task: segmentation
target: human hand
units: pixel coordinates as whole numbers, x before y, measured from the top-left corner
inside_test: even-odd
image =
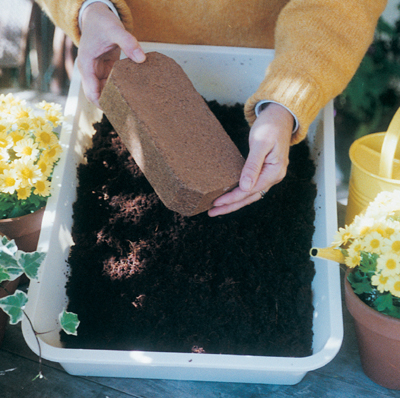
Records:
[[[82,86],[87,99],[100,108],[99,101],[100,95],[115,61],[119,59],[122,50],[126,56],[136,62],[140,63],[145,61],[146,57],[136,38],[126,31],[122,23],[106,4],[99,2],[95,2],[87,7],[84,11],[82,17],[82,33],[78,50],[77,62],[82,78]]]
[[[208,215],[212,217],[230,213],[261,199],[261,191],[267,192],[271,187],[279,182],[285,177],[287,168],[289,162],[288,158],[294,120],[292,114],[282,106],[271,102],[259,115],[250,130],[249,139],[250,151],[242,171],[238,187],[216,199],[213,203],[214,207],[208,211]]]

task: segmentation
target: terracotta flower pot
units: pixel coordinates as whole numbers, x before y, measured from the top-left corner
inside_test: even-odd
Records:
[[[345,297],[346,305],[354,320],[361,361],[364,373],[372,380],[382,386],[391,389],[400,390],[400,320],[380,313],[362,302],[354,292],[350,284],[347,279],[348,271],[345,277]]]
[[[0,233],[6,236],[10,239],[14,239],[19,249],[27,252],[31,252],[36,250],[39,238],[42,220],[45,208],[45,206],[35,212],[24,216],[14,218],[2,219],[0,221]]]

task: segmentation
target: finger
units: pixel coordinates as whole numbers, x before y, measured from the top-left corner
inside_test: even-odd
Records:
[[[239,186],[242,191],[249,192],[252,190],[257,182],[263,166],[266,154],[262,147],[264,146],[255,144],[251,146],[249,153],[244,166],[241,173],[239,184]]]
[[[221,206],[233,203],[234,202],[239,202],[243,200],[247,197],[249,196],[249,192],[243,191],[239,186],[231,191],[226,193],[215,200],[213,204],[215,206]]]
[[[259,176],[257,183],[254,187],[254,190],[261,191],[261,190],[268,191],[272,186],[277,184],[282,181],[286,175],[288,162],[279,162],[279,163],[273,164],[266,163],[263,168]]]
[[[268,192],[270,188],[274,185],[278,183],[283,179],[286,174],[286,169],[282,164],[282,167],[269,167],[266,164],[251,192],[244,191],[239,187],[221,196],[215,200],[213,204],[215,207],[219,207],[235,203],[239,203],[245,200],[250,196],[257,194],[261,191]],[[257,199],[261,199],[260,194]]]
[[[96,76],[94,72],[94,67],[89,70],[83,67],[80,67],[80,71],[82,78],[82,87],[85,95],[88,100],[94,104],[100,109],[99,100],[101,92],[101,85],[99,80]],[[78,66],[79,67],[79,63]]]
[[[209,210],[208,213],[209,216],[212,217],[223,215],[239,210],[239,209],[248,205],[256,201],[260,200],[261,197],[259,192],[249,195],[247,193],[247,195],[243,200],[236,202],[220,206],[216,206]]]
[[[103,88],[114,63],[114,61],[120,58],[121,49],[117,46],[115,46],[99,56],[95,57],[92,53],[85,51],[86,47],[83,47],[78,50],[78,65],[82,78],[82,85],[86,98],[100,108],[99,99]]]

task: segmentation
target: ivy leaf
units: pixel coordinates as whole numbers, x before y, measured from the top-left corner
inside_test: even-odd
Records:
[[[9,275],[10,276],[9,280],[14,280],[18,277],[23,274],[23,270],[16,259],[15,259],[13,254],[10,254],[7,249],[2,248],[0,248],[5,250],[0,250],[0,263],[1,265]]]
[[[20,266],[28,277],[31,279],[36,279],[37,277],[39,268],[43,261],[46,255],[46,253],[39,252],[27,253],[20,251],[17,254],[18,262]]]
[[[10,324],[16,324],[22,320],[23,316],[23,309],[26,304],[28,300],[27,296],[23,291],[18,290],[12,295],[10,295],[4,298],[0,299],[0,307],[10,318]]]
[[[11,276],[10,275],[4,267],[0,265],[0,283],[4,281],[10,280]]]
[[[70,335],[77,335],[77,329],[79,325],[80,321],[78,320],[78,316],[74,313],[70,312],[66,312],[65,309],[59,316],[59,322],[64,332]]]
[[[15,242],[15,240],[7,240],[9,239],[5,236],[2,236],[1,241],[1,245],[0,249],[6,248],[5,249],[11,253],[9,254],[14,254],[17,252],[18,248]]]

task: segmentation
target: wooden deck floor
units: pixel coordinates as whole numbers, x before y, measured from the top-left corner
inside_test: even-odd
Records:
[[[392,391],[379,386],[367,378],[362,371],[352,320],[344,305],[344,338],[342,348],[336,357],[324,367],[308,373],[299,384],[292,386],[209,382],[192,382],[118,378],[82,377],[72,376],[65,372],[59,364],[47,361],[43,362],[43,372],[45,379],[32,380],[38,373],[38,358],[26,345],[19,325],[8,327],[4,341],[0,351],[0,397],[7,398],[107,398],[123,398],[127,397],[144,398],[249,398],[276,397],[344,397],[365,398],[388,397],[400,397],[400,391]]]

